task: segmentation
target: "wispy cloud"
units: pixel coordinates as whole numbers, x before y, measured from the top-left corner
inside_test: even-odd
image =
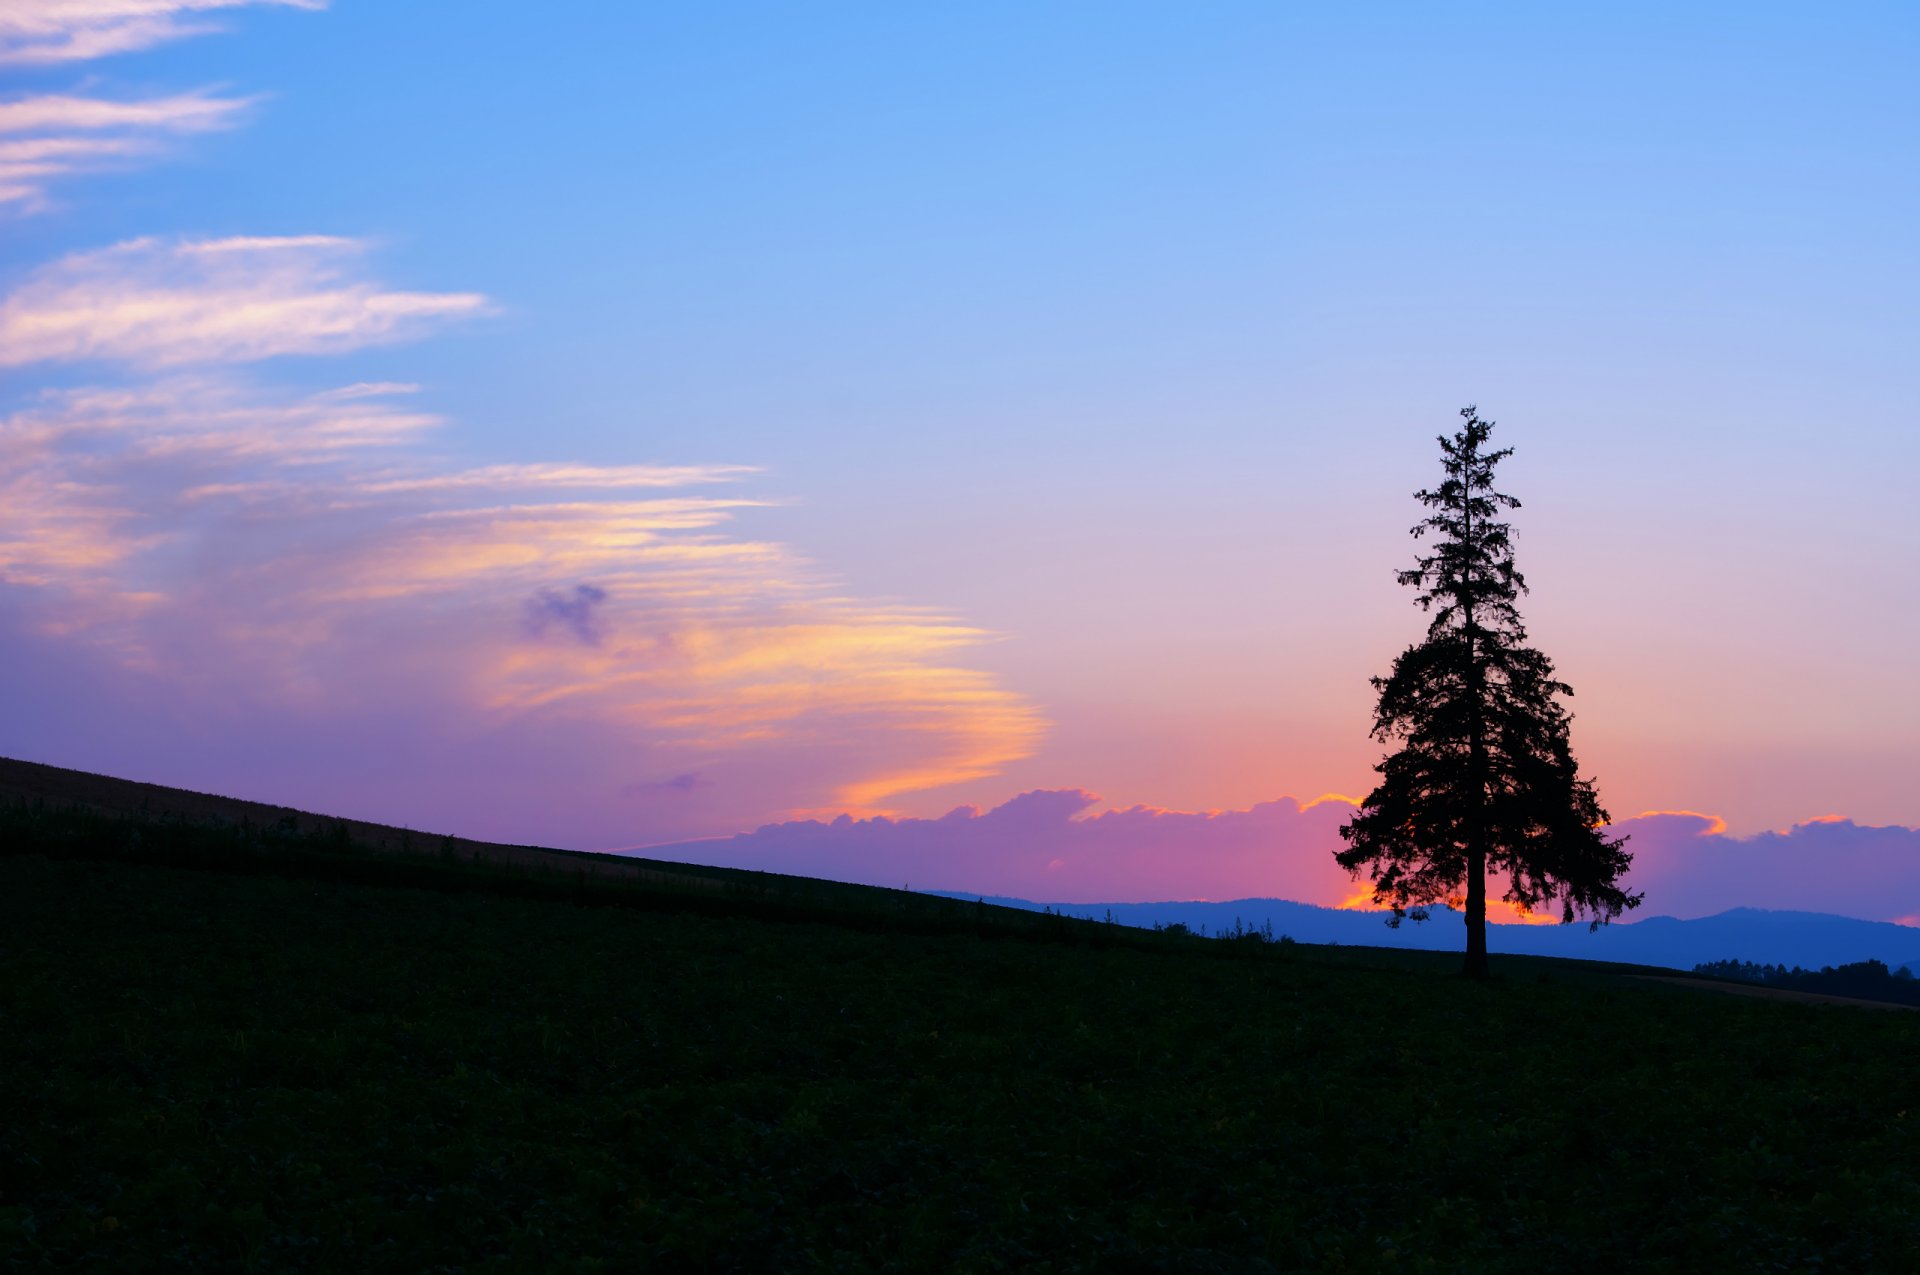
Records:
[[[43,95],[0,101],[0,204],[31,211],[47,207],[47,186],[63,176],[118,167],[160,152],[169,138],[231,127],[252,103],[250,99],[224,97],[203,90],[166,97],[127,101],[65,95]]]
[[[371,277],[361,241],[311,236],[136,240],[73,254],[26,274],[0,303],[0,367],[83,365],[92,385],[42,390],[0,418],[0,662],[35,672],[15,711],[0,717],[0,750],[497,837],[592,846],[716,832],[819,807],[879,810],[899,794],[986,775],[1033,750],[1045,725],[1031,704],[967,664],[967,652],[992,636],[934,611],[854,599],[786,544],[747,534],[736,521],[765,506],[736,485],[757,471],[741,464],[584,464],[562,458],[490,463],[432,451],[443,421],[411,405],[412,384],[350,380],[329,391],[290,393],[235,368],[284,355],[332,355],[417,337],[493,308],[479,293],[399,291]],[[208,91],[116,101],[88,92],[0,101],[0,203],[37,209],[60,176],[134,162],[176,137],[237,123],[249,102]],[[0,8],[0,62],[71,63],[208,30],[206,18],[240,0],[29,0]]]
[[[560,488],[613,490],[675,487],[718,482],[758,473],[757,467],[734,465],[682,466],[627,465],[601,466],[574,464],[535,463],[510,465],[495,465],[448,473],[368,481],[362,484],[362,490],[385,493],[447,491],[463,489]]]
[[[184,133],[206,131],[231,126],[235,114],[249,106],[249,100],[217,97],[208,89],[165,97],[131,101],[121,101],[64,95],[43,95],[0,102],[0,134],[10,135],[107,131],[127,129]]]
[[[406,384],[361,384],[300,396],[273,396],[225,375],[200,374],[116,387],[92,387],[44,391],[0,423],[0,444],[11,464],[46,463],[121,466],[192,453],[296,465],[334,459],[349,451],[360,456],[415,440],[442,424],[441,416],[407,408],[398,400],[418,389]]]
[[[0,306],[0,365],[103,360],[150,368],[252,361],[285,354],[329,354],[422,336],[441,321],[484,313],[490,305],[481,294],[390,291],[358,273],[365,246],[354,240],[328,236],[171,241],[142,239],[68,256],[30,274]]]
[[[0,11],[0,64],[57,63],[92,59],[139,50],[180,38],[220,29],[204,16],[215,11],[262,5],[308,9],[324,9],[326,0],[10,0]]]

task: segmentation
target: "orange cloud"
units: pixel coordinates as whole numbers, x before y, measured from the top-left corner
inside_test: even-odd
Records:
[[[1368,911],[1385,911],[1376,901],[1374,889],[1371,883],[1364,883],[1355,888],[1333,906],[1343,910]]]
[[[1633,821],[1649,819],[1678,819],[1698,821],[1700,825],[1695,834],[1702,836],[1719,836],[1726,832],[1728,826],[1722,817],[1683,809],[1679,810],[1645,810],[1632,817]]]

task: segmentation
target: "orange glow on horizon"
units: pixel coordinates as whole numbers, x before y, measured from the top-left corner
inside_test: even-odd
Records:
[[[1359,887],[1334,906],[1340,910],[1369,911],[1383,911],[1387,910],[1375,903],[1374,888],[1370,884]]]
[[[1557,925],[1562,923],[1559,916],[1543,911],[1529,911],[1521,908],[1519,904],[1503,900],[1488,900],[1489,921],[1494,921],[1496,913],[1505,913],[1508,919],[1497,923],[1507,924],[1544,925]]]
[[[1558,916],[1545,911],[1529,911],[1512,902],[1502,899],[1489,898],[1486,905],[1488,922],[1495,924],[1555,925],[1562,924]],[[1340,910],[1371,912],[1384,912],[1388,909],[1375,903],[1373,886],[1364,884],[1334,906]],[[1444,900],[1445,905],[1457,911],[1464,911],[1464,897],[1454,896]]]

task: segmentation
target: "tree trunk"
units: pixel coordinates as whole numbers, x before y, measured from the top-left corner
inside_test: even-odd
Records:
[[[1485,856],[1482,847],[1477,844],[1469,850],[1465,917],[1466,933],[1465,976],[1483,980],[1489,976],[1486,936]]]
[[[1468,646],[1470,710],[1469,773],[1474,810],[1467,855],[1465,976],[1475,979],[1488,978],[1485,889],[1487,773],[1483,715],[1486,701],[1485,677],[1478,653],[1474,584],[1470,557],[1460,585]],[[1462,508],[1466,541],[1473,543],[1473,467],[1477,450],[1470,442],[1463,471]]]

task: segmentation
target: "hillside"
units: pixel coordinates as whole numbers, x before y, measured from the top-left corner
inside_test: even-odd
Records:
[[[1033,916],[1031,909],[1004,908],[910,892],[789,875],[614,855],[501,844],[372,823],[10,759],[0,759],[0,854],[38,851],[54,855],[273,873],[550,897],[567,897],[635,907],[703,908],[725,914],[789,915],[877,924],[911,923],[1022,931],[1064,924],[1059,918]]]
[[[1451,957],[1140,936],[1144,946],[1078,942],[1076,928],[1016,937],[854,927],[33,855],[0,858],[0,1265],[288,1269],[538,1268],[1096,1270],[1531,1270],[1581,1266],[1597,1251],[1625,1267],[1894,1269],[1920,1254],[1920,1148],[1907,1132],[1908,1073],[1920,1018],[1682,993],[1569,963],[1517,963],[1489,986],[1458,980]]]
[[[717,873],[670,862],[492,843],[324,815],[230,797],[195,792],[14,759],[0,758],[0,806],[42,806],[55,810],[77,810],[100,816],[278,830],[303,836],[341,838],[363,849],[395,854],[446,855],[465,861],[535,868],[564,868],[617,879],[687,882],[694,878],[713,878]]]

